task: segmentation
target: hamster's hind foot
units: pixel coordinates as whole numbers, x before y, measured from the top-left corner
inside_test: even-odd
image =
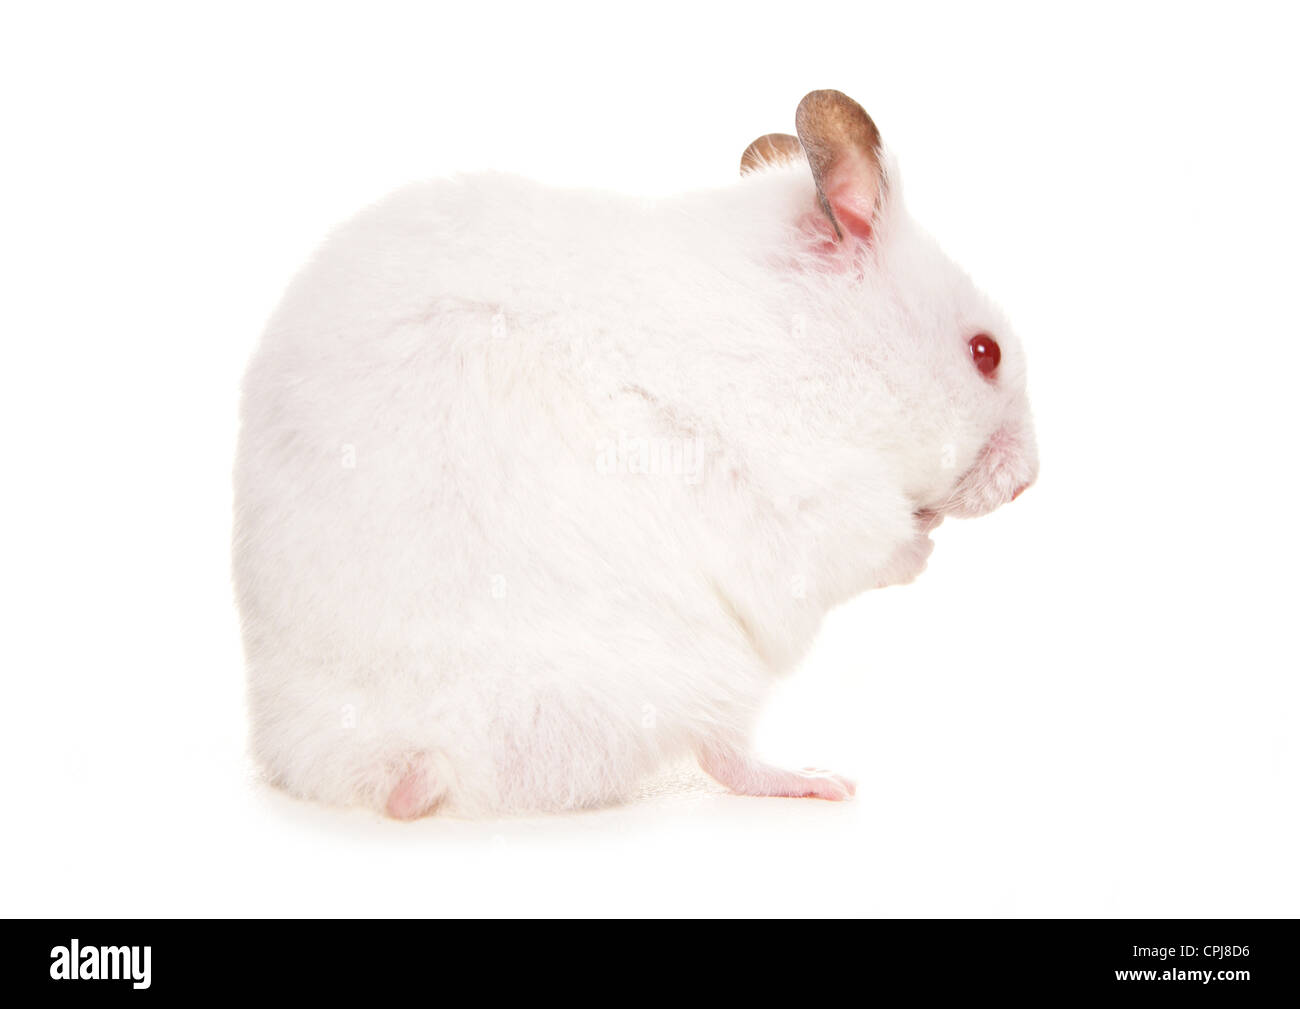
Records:
[[[849,800],[855,794],[855,785],[851,780],[824,770],[808,768],[798,771],[780,769],[763,763],[731,747],[708,745],[699,751],[699,762],[704,771],[737,794],[756,796],[785,797],[808,797],[839,801]]]

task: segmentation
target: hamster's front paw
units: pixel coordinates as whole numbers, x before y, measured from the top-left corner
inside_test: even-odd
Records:
[[[910,540],[898,548],[881,570],[877,573],[874,587],[880,588],[892,585],[901,585],[913,582],[925,569],[929,558],[935,546],[928,533],[928,527],[923,527],[926,531],[920,531]]]

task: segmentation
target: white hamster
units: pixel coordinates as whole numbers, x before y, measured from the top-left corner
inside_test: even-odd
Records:
[[[768,135],[749,147],[736,184],[661,200],[553,188],[498,174],[474,175],[408,185],[335,231],[288,289],[246,373],[235,479],[234,573],[248,665],[253,751],[271,780],[295,794],[331,803],[367,805],[399,818],[569,809],[618,801],[661,765],[693,752],[707,772],[739,793],[846,799],[853,785],[832,773],[773,769],[747,755],[747,737],[769,686],[805,652],[826,610],[868,588],[912,580],[924,567],[935,521],[984,514],[1014,497],[1038,472],[1021,346],[1002,316],[911,219],[873,123],[857,103],[837,91],[814,91],[798,105],[795,136]]]

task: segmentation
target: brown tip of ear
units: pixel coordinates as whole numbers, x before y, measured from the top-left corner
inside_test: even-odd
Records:
[[[797,160],[803,156],[803,149],[797,137],[786,134],[772,133],[758,138],[747,147],[741,158],[740,171],[742,175],[755,171],[768,166]]]
[[[871,118],[857,102],[841,92],[834,90],[819,90],[811,92],[803,98],[796,111],[796,126],[799,137],[811,160],[814,154],[824,156],[838,148],[849,147],[877,152],[880,146],[879,132]]]
[[[838,165],[850,161],[856,163],[855,171],[859,176],[855,188],[864,194],[871,192],[872,202],[879,197],[884,180],[880,162],[880,138],[878,129],[867,113],[856,101],[836,90],[817,90],[805,96],[796,110],[796,128],[817,185],[819,199],[838,236],[842,238],[842,230],[828,196],[829,183]]]

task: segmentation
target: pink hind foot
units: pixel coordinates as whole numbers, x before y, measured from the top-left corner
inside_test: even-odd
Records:
[[[700,765],[705,772],[738,794],[755,796],[810,797],[841,801],[851,798],[855,792],[855,784],[850,780],[826,771],[809,768],[799,771],[788,771],[762,763],[738,751],[727,747],[710,746],[701,749],[699,753]]]
[[[431,791],[425,770],[421,767],[415,767],[407,772],[398,783],[388,797],[385,809],[388,816],[401,820],[411,820],[416,819],[430,812],[436,804],[439,796]]]

